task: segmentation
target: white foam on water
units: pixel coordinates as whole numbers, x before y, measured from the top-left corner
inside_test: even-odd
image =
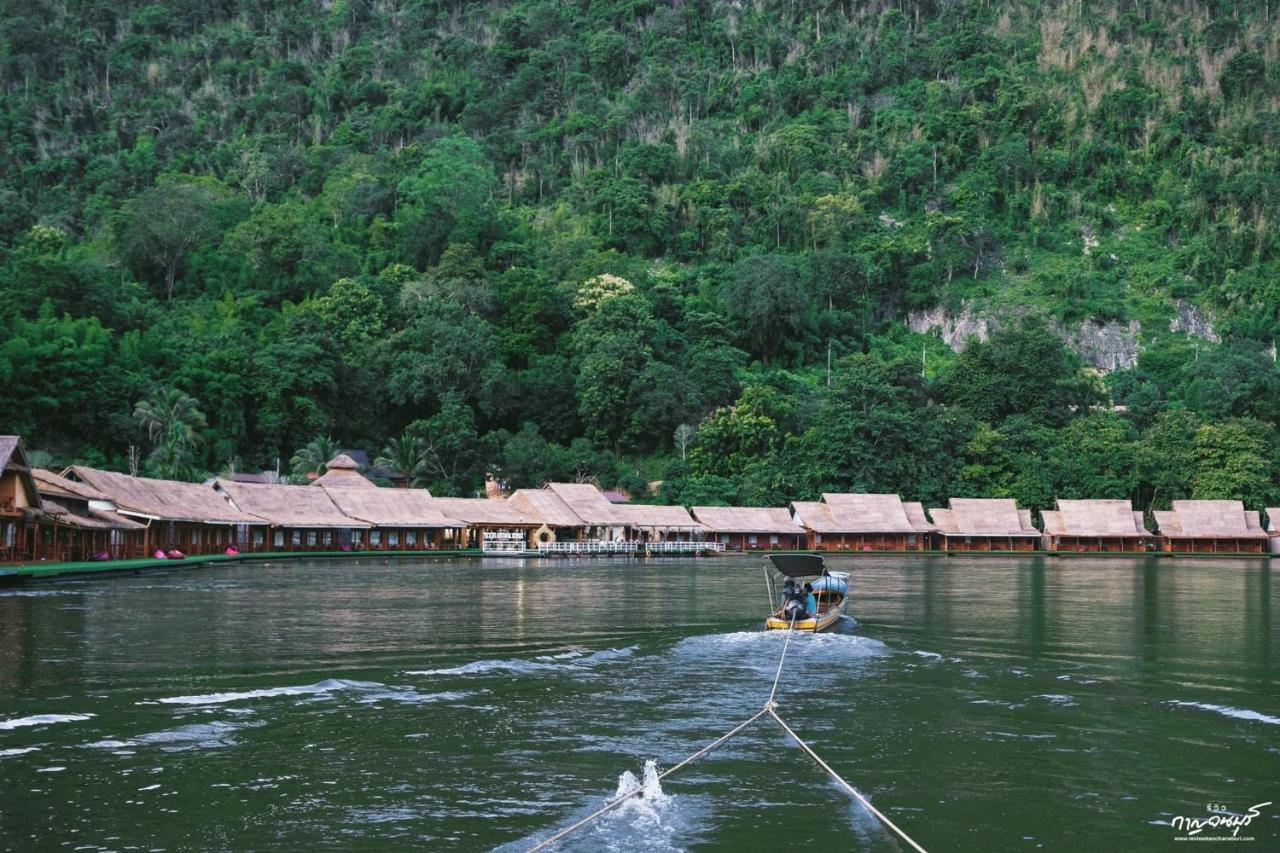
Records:
[[[1214,712],[1229,717],[1242,720],[1260,722],[1275,725],[1280,725],[1280,717],[1270,716],[1251,710],[1213,704],[1175,700],[1171,700],[1168,704],[1178,707],[1185,707]]]
[[[770,660],[776,665],[777,656],[786,640],[786,631],[744,631],[724,634],[696,636],[681,640],[675,647],[675,654],[694,653],[700,655],[716,656],[728,653],[744,653]],[[840,657],[854,659],[873,657],[889,653],[883,642],[862,636],[834,633],[798,633],[793,635],[788,650],[788,657],[798,659],[812,657],[828,660]]]
[[[341,679],[328,679],[315,684],[266,688],[253,690],[170,697],[136,704],[159,704],[204,705],[280,696],[295,696],[324,694],[345,690],[363,690],[383,688],[382,684]]]
[[[37,768],[35,772],[42,773],[48,773],[61,772],[66,770],[66,766],[49,766],[51,767]]]
[[[613,799],[639,791],[606,816],[598,831],[605,836],[599,839],[607,850],[677,851],[683,849],[674,845],[671,838],[681,830],[674,798],[663,792],[655,760],[647,760],[644,765],[643,778],[639,779],[629,770],[622,773]],[[625,829],[625,838],[618,837]]]
[[[534,660],[514,659],[485,659],[453,667],[425,670],[406,670],[405,675],[428,676],[451,675],[473,675],[499,671],[515,674],[531,674],[548,671],[582,670],[593,665],[631,657],[637,646],[623,648],[607,649],[588,654],[584,652],[572,652],[559,655],[540,656]]]
[[[1037,694],[1032,698],[1043,699],[1056,705],[1072,705],[1076,704],[1074,698],[1070,696],[1061,694]]]
[[[912,653],[925,659],[943,661],[943,657],[941,654],[922,650],[916,650]]]
[[[30,716],[6,720],[0,720],[0,730],[10,730],[22,727],[45,725],[67,722],[81,721],[93,718],[95,714],[39,714]]]
[[[0,750],[0,758],[20,755],[39,751],[38,747],[28,747],[26,748],[15,748]]]

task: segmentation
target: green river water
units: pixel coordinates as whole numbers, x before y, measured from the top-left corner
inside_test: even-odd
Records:
[[[767,696],[784,638],[759,631],[766,593],[759,558],[630,561],[326,560],[261,563],[0,589],[0,850],[523,850],[612,797],[626,771],[642,777],[646,759],[668,767],[757,711]],[[782,715],[837,769],[930,852],[958,850],[1180,850],[1174,816],[1204,817],[1209,803],[1239,811],[1280,797],[1280,627],[1273,569],[1263,560],[862,557],[828,560],[852,573],[851,617],[839,633],[794,638],[779,693]],[[903,850],[766,719],[562,845],[564,851]],[[1280,850],[1280,806],[1265,806],[1231,850]]]

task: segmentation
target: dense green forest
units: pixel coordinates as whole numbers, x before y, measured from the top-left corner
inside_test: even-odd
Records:
[[[335,0],[63,1],[6,5],[0,32],[0,432],[20,432],[46,465],[77,461],[190,479],[234,469],[311,470],[336,446],[362,446],[441,494],[472,494],[490,473],[514,487],[587,476],[636,491],[659,479],[663,501],[778,504],[829,490],[891,491],[932,504],[951,495],[1011,496],[1038,508],[1058,497],[1131,497],[1146,509],[1180,497],[1239,497],[1255,508],[1279,501],[1280,378],[1273,352],[1280,320],[1280,32],[1269,0],[1012,2],[752,0]],[[1141,329],[1137,364],[1101,374],[1063,343],[1063,331],[1089,321]],[[1007,317],[989,339],[955,353],[936,335],[908,331],[909,311],[962,308]],[[1179,305],[1212,319],[1214,334],[1197,338],[1170,328]]]

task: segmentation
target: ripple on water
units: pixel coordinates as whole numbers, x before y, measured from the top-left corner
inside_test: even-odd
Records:
[[[374,690],[386,687],[382,684],[341,679],[328,679],[314,684],[276,687],[251,690],[169,697],[136,704],[158,704],[203,705],[242,701],[250,699],[283,696],[295,696],[325,694],[337,691],[350,690]]]
[[[421,676],[458,675],[470,675],[500,672],[525,675],[551,671],[563,671],[582,670],[597,664],[631,657],[638,647],[608,649],[589,654],[579,651],[539,656],[533,660],[517,659],[484,659],[452,667],[424,670],[409,670],[404,674]]]
[[[1213,704],[1176,700],[1172,700],[1167,703],[1175,707],[1182,707],[1214,712],[1232,718],[1248,721],[1260,722],[1275,725],[1280,725],[1280,717],[1270,716],[1251,710]]]
[[[154,746],[168,752],[176,752],[194,749],[224,748],[238,745],[238,733],[245,729],[261,726],[262,722],[238,721],[213,721],[204,723],[191,724],[157,732],[148,733],[126,740],[106,739],[87,744],[87,748],[118,749],[125,747]]]
[[[0,730],[10,730],[23,727],[46,725],[67,722],[81,721],[93,718],[95,714],[40,714],[0,721]]]

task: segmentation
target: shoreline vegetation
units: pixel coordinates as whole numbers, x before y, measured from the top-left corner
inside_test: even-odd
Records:
[[[1280,503],[1280,372],[1274,356],[1279,320],[1280,33],[1264,5],[1221,2],[758,3],[517,0],[316,5],[72,0],[51,16],[20,9],[0,23],[0,145],[0,431],[28,436],[38,469],[90,468],[195,482],[247,473],[303,483],[342,448],[364,448],[374,466],[443,498],[476,496],[490,475],[509,491],[583,480],[673,506],[781,507],[829,493],[895,493],[933,507],[964,494],[1046,509],[1057,499],[1124,498],[1149,516],[1181,500],[1238,500],[1254,511]]]

